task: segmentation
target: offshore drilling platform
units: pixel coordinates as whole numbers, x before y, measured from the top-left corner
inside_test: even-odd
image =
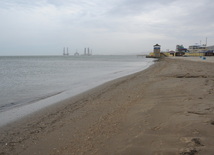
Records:
[[[63,54],[64,56],[68,56],[69,55],[68,48],[67,46],[67,51],[65,47],[64,46],[63,50]]]
[[[84,51],[84,55],[87,56],[91,56],[92,54],[92,49],[90,50],[89,48],[85,48]]]
[[[88,46],[88,48],[84,48],[84,53],[81,55],[86,56],[91,56],[92,54],[92,48],[91,50]],[[68,47],[66,48],[65,46],[63,49],[63,56],[69,56],[69,51]],[[79,56],[79,54],[76,49],[76,52],[74,54],[75,56]]]

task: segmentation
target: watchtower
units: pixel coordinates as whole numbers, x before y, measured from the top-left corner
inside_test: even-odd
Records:
[[[160,48],[161,46],[157,44],[155,45],[154,46],[154,56],[159,58],[160,56]]]

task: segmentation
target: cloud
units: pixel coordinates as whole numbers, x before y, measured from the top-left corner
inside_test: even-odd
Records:
[[[25,51],[22,53],[33,54],[42,53],[49,54],[53,53],[56,54],[60,53],[63,46],[70,46],[73,50],[82,49],[86,46],[93,47],[98,54],[111,54],[117,52],[123,54],[132,51],[140,52],[152,50],[152,45],[156,43],[161,43],[163,48],[172,49],[179,43],[184,44],[187,46],[207,37],[211,44],[214,41],[213,34],[214,23],[212,19],[214,15],[212,10],[214,3],[212,0],[196,0],[192,1],[180,0],[113,0],[104,1],[94,0],[89,1],[85,0],[40,0],[36,1],[28,0],[0,0],[0,18],[5,20],[0,24],[0,31],[1,35],[0,40],[0,52],[4,54],[20,54],[20,51]],[[30,47],[32,50],[28,51]]]

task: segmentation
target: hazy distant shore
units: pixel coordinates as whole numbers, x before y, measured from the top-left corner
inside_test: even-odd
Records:
[[[123,155],[136,154],[210,154],[214,154],[214,129],[214,107],[213,103],[214,99],[214,63],[209,63],[190,61],[186,61],[190,58],[179,58],[171,59],[167,58],[156,63],[144,71],[109,82],[103,85],[53,106],[45,109],[37,113],[7,127],[1,128],[0,147],[0,154],[20,154],[24,155],[35,154],[50,155],[57,154],[63,155],[70,154],[119,154]]]

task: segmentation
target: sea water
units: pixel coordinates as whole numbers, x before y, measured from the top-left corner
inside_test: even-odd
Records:
[[[130,56],[24,56],[0,57],[0,126],[32,113],[43,108],[56,103],[70,97],[74,96],[99,85],[111,80],[137,72],[145,69],[153,63],[153,59],[148,59],[141,57],[134,56],[128,55]]]

